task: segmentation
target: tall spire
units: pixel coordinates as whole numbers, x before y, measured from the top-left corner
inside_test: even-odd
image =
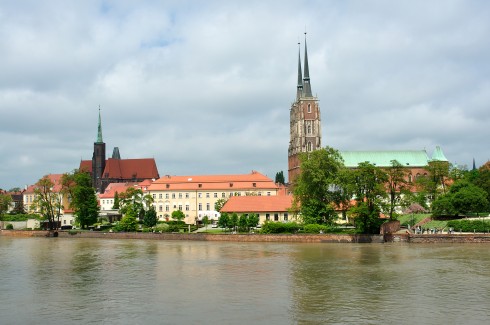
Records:
[[[476,169],[476,167],[475,158],[473,158],[473,162],[472,169],[474,172]]]
[[[306,35],[306,31],[305,33],[305,51],[304,70],[303,89],[304,98],[305,97],[313,97],[312,95],[310,81],[309,71],[308,60],[307,50]]]
[[[300,47],[300,43],[298,41],[298,75],[297,94],[297,99],[298,99],[302,96],[303,86],[303,79],[301,66],[301,62],[300,51],[301,51]]]
[[[95,143],[103,143],[102,132],[101,119],[100,108],[100,104],[99,106],[99,110],[98,125],[97,142]]]

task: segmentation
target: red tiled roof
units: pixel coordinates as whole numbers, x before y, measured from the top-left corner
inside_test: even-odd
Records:
[[[287,195],[285,196],[233,196],[227,201],[223,207],[220,212],[235,213],[260,212],[285,212],[289,210],[292,206],[293,196]]]
[[[43,177],[43,178],[47,177],[54,185],[53,190],[53,192],[60,192],[61,190],[61,178],[63,174],[49,174],[44,176]],[[32,194],[36,188],[36,187],[35,183],[34,185],[30,185],[24,193],[27,194]]]
[[[226,189],[247,189],[252,191],[256,189],[276,189],[277,187],[273,180],[266,176],[253,170],[252,173],[248,174],[224,175],[204,175],[182,176],[165,176],[152,183],[148,188],[149,191],[164,190],[203,190]]]
[[[106,165],[101,178],[110,179],[155,179],[159,178],[157,166],[154,158],[128,159],[120,159],[108,158],[106,161]],[[92,160],[81,160],[79,169],[92,173]]]
[[[102,194],[99,194],[99,198],[114,198],[115,192],[118,192],[118,194],[122,194],[121,193],[126,191],[128,187],[133,187],[138,185],[138,183],[134,182],[126,182],[124,183],[110,183]]]
[[[154,158],[132,159],[116,159],[110,158],[107,159],[105,169],[103,173],[103,178],[133,179],[156,179],[159,177],[158,172]]]

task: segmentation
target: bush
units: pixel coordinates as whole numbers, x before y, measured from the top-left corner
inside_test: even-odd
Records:
[[[13,215],[4,215],[3,218],[4,221],[26,221],[29,219],[34,219],[38,220],[42,217],[40,215],[34,214],[15,214]]]
[[[451,220],[447,222],[447,227],[451,227],[454,231],[471,232],[486,232],[490,231],[490,222],[481,220],[467,220],[464,219],[460,220]]]
[[[285,223],[279,222],[274,222],[266,221],[262,226],[260,232],[265,234],[282,233],[295,233],[299,231],[300,227],[296,222],[289,222]]]
[[[12,224],[7,224],[6,227],[7,230],[13,230],[14,228]]]

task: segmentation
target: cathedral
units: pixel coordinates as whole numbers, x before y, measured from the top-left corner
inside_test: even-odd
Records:
[[[288,182],[293,183],[295,178],[300,174],[300,164],[299,157],[300,153],[313,151],[321,148],[321,119],[318,98],[312,95],[308,61],[307,46],[305,37],[304,60],[304,75],[302,71],[301,60],[301,48],[299,49],[298,58],[298,77],[296,97],[290,108],[290,138],[288,152]],[[409,181],[418,177],[427,175],[427,166],[434,162],[442,162],[449,163],[441,148],[437,145],[431,157],[423,150],[385,151],[339,151],[347,168],[356,168],[360,162],[368,162],[380,168],[390,167],[392,160],[396,160],[409,170],[408,177]]]
[[[309,72],[307,49],[306,38],[305,39],[304,72],[303,77],[301,62],[301,48],[298,52],[298,79],[296,97],[295,101],[292,103],[290,111],[290,139],[288,151],[288,181],[292,182],[299,173],[300,169],[299,154],[302,152],[309,152],[321,148],[321,125],[320,110],[317,97],[313,97],[312,93]]]
[[[106,159],[106,145],[103,141],[102,136],[102,128],[100,110],[99,111],[98,128],[97,135],[97,139],[94,145],[92,160],[81,160],[79,169],[91,173],[92,184],[98,193],[103,193],[108,185],[112,183],[139,182],[149,179],[158,179],[159,175],[155,160],[152,158],[126,159],[121,159],[118,147],[115,147],[111,158]]]

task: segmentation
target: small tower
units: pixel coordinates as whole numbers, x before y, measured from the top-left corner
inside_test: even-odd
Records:
[[[102,186],[103,188],[102,179],[103,173],[105,168],[106,160],[106,146],[104,142],[103,143],[101,121],[100,106],[99,109],[98,126],[97,139],[94,145],[94,150],[92,160],[92,183],[97,192],[102,193]]]
[[[299,154],[303,152],[309,152],[321,148],[321,121],[320,110],[317,97],[312,95],[309,71],[308,58],[306,40],[306,32],[305,35],[305,47],[304,70],[304,76],[302,76],[300,52],[298,56],[298,80],[296,100],[292,103],[290,111],[290,139],[288,153],[288,183],[294,182],[294,178],[299,174],[300,170]]]

